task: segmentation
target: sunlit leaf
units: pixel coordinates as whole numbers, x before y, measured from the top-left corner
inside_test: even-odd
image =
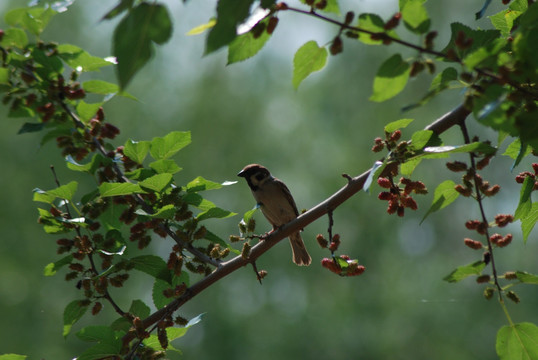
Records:
[[[326,64],[328,53],[325,47],[319,47],[315,41],[309,41],[299,48],[295,54],[293,62],[294,66],[292,83],[295,89],[297,89],[303,80],[312,73],[321,70]]]
[[[432,213],[436,211],[440,210],[444,208],[450,204],[458,198],[459,194],[455,189],[456,184],[451,180],[446,180],[437,186],[434,192],[434,198],[433,196],[432,204],[426,213],[421,221],[422,222]]]
[[[259,36],[255,37],[254,35],[254,31],[250,31],[237,36],[229,45],[228,50],[228,64],[230,64],[243,61],[257,54],[264,46],[271,36],[267,31],[263,30]],[[266,26],[270,18],[261,21],[260,23]]]
[[[83,305],[82,300],[73,300],[68,304],[64,310],[63,317],[63,336],[66,337],[70,332],[73,325],[84,315],[88,308],[88,305]]]
[[[95,116],[103,104],[102,102],[96,103],[87,103],[83,100],[80,100],[76,107],[76,110],[79,117],[82,122],[87,123]]]
[[[384,27],[385,23],[379,15],[375,14],[366,13],[362,13],[358,18],[358,27],[365,30],[375,33],[385,33],[393,38],[399,38],[394,30],[385,31]],[[378,45],[382,44],[383,40],[375,40],[371,39],[370,35],[366,34],[360,34],[358,40],[366,44],[371,45]]]
[[[531,284],[538,285],[538,275],[536,275],[521,271],[517,271],[516,274],[517,277],[519,281],[529,284]]]
[[[408,0],[405,4],[401,10],[402,18],[406,27],[411,31],[418,34],[422,34],[426,33],[429,29],[431,21],[422,0]]]
[[[73,256],[71,255],[67,255],[69,256],[64,257],[56,262],[47,264],[44,269],[43,275],[46,276],[52,276],[56,274],[58,270],[65,266],[70,264],[73,260]]]
[[[176,131],[170,133],[163,137],[159,137],[155,138],[151,141],[150,152],[151,156],[156,160],[169,158],[186,146],[191,143],[191,136],[190,132],[182,132]]]
[[[373,85],[373,93],[369,99],[369,100],[377,102],[382,102],[395,96],[403,90],[407,83],[409,77],[410,67],[408,63],[402,59],[401,55],[395,54],[385,61],[378,70]]]
[[[170,159],[162,159],[149,163],[149,167],[158,173],[167,173],[174,174],[182,170],[182,168],[178,166],[176,162],[174,160]]]
[[[104,182],[99,186],[99,190],[101,197],[105,197],[125,195],[131,195],[135,193],[146,193],[140,187],[139,185],[130,183],[110,183]]]
[[[384,130],[387,133],[391,133],[399,129],[401,129],[406,127],[414,120],[412,119],[401,119],[388,123],[390,124],[385,125]]]
[[[521,226],[523,238],[525,244],[530,234],[534,228],[538,219],[538,203],[532,203],[531,207],[526,213],[524,217],[520,219],[521,221]],[[524,209],[520,211],[523,213],[526,211]],[[525,204],[524,206],[529,206]]]
[[[531,194],[534,188],[535,180],[529,176],[527,176],[524,181],[521,188],[520,192],[520,196],[518,205],[514,215],[514,220],[521,219],[527,217],[532,208],[532,201]]]
[[[248,17],[253,0],[221,0],[217,2],[217,17],[216,24],[211,28],[206,41],[205,55],[209,54],[231,43],[235,38],[237,36],[236,31],[237,26],[243,22]]]
[[[172,277],[170,271],[168,268],[166,263],[161,257],[153,255],[142,255],[130,259],[130,263],[133,264],[135,269],[143,272],[157,279],[160,279],[168,283],[171,283]]]
[[[522,360],[531,360],[538,359],[538,327],[532,323],[525,322],[502,327],[497,333],[496,346],[497,355],[503,360],[521,359]]]
[[[172,180],[172,174],[164,173],[162,174],[158,174],[139,182],[139,186],[146,191],[157,192],[157,193],[161,192],[171,184]]]
[[[113,65],[112,63],[101,58],[91,55],[84,50],[74,45],[68,44],[60,44],[57,48],[58,53],[61,58],[73,69],[79,72],[83,72],[96,71],[102,67],[107,66]]]

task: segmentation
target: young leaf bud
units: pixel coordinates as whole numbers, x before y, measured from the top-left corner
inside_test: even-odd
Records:
[[[495,289],[490,287],[488,287],[484,289],[484,293],[483,294],[486,299],[489,300],[492,298],[495,292]]]

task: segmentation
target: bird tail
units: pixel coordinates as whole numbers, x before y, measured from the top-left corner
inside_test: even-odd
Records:
[[[305,247],[304,243],[299,232],[292,234],[289,238],[292,249],[293,258],[293,262],[300,266],[307,266],[311,264],[311,258],[308,252]]]

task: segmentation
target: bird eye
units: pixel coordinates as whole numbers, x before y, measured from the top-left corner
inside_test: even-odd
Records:
[[[259,181],[263,180],[265,176],[263,173],[259,173],[255,175],[256,179]]]

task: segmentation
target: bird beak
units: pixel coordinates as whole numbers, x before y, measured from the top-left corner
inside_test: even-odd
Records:
[[[242,170],[236,175],[239,177],[245,177],[245,172],[246,171]]]

